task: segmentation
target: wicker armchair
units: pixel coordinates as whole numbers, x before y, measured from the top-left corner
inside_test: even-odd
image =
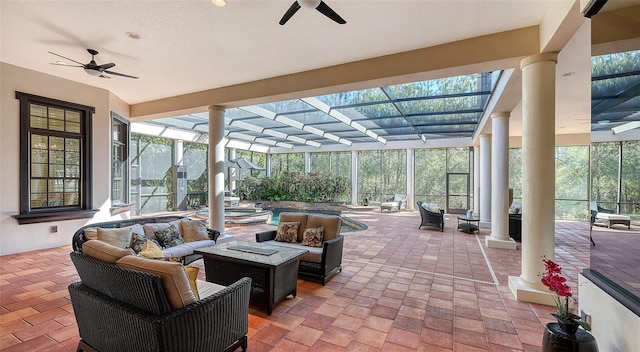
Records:
[[[251,283],[250,278],[244,278],[211,295],[182,308],[172,310],[167,300],[160,276],[126,268],[94,259],[79,253],[71,253],[71,258],[77,269],[82,281],[73,283],[68,286],[81,340],[78,346],[78,351],[98,351],[102,352],[137,351],[157,352],[162,351],[233,351],[240,347],[245,351],[247,347],[248,317],[248,308]]]
[[[441,232],[443,232],[444,226],[444,210],[440,208],[439,212],[433,212],[428,210],[423,207],[424,202],[418,200],[417,204],[420,212],[421,218],[421,224],[419,225],[419,229],[424,226],[434,227],[439,228]]]
[[[275,241],[277,230],[267,231],[256,233],[256,242],[264,242],[270,245],[307,249],[309,252],[301,258],[298,270],[299,277],[320,282],[324,285],[334,276],[338,273],[342,271],[342,260],[344,236],[340,234],[341,228],[341,218],[337,216],[328,215],[297,213],[280,213],[279,222],[301,222],[298,235],[298,244],[294,244]],[[299,244],[302,240],[302,236],[305,228],[324,226],[325,238],[322,243],[322,247],[314,247],[302,246]]]

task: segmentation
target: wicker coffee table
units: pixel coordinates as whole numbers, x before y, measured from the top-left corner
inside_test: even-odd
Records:
[[[206,277],[207,281],[223,285],[228,285],[243,277],[250,277],[252,281],[250,304],[262,308],[266,308],[267,314],[271,314],[274,306],[289,295],[297,296],[297,280],[300,258],[309,251],[302,249],[298,249],[272,246],[258,243],[239,241],[231,241],[219,245],[199,249],[193,252],[203,256]]]

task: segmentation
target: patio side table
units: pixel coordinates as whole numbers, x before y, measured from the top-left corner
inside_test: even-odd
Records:
[[[479,233],[479,226],[480,218],[472,216],[470,217],[465,216],[467,215],[460,215],[459,214],[458,219],[457,229],[460,231],[471,234],[472,233]],[[463,221],[462,223],[460,222]]]

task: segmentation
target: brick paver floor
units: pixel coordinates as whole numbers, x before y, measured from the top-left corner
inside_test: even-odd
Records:
[[[346,215],[368,225],[368,230],[344,233],[343,271],[325,285],[299,279],[297,297],[287,299],[278,305],[271,316],[260,310],[250,308],[248,351],[539,351],[544,324],[553,321],[552,307],[526,303],[515,300],[507,285],[507,276],[520,274],[522,249],[512,250],[491,249],[484,246],[484,236],[489,234],[489,229],[481,228],[480,236],[456,231],[456,216],[447,216],[444,232],[426,228],[419,230],[420,216],[418,212],[407,211],[398,213],[350,213]],[[69,258],[70,246],[0,257],[0,351],[75,351],[79,338],[67,286],[79,278]],[[589,223],[557,221],[556,226],[556,257],[575,288],[579,271],[589,266]],[[269,224],[232,228],[227,231],[239,239],[255,241],[254,232],[275,228]],[[193,263],[202,268],[202,260]],[[198,276],[204,280],[203,268]]]

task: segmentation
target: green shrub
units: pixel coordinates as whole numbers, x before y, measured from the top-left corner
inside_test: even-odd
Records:
[[[268,178],[263,176],[257,177],[248,177],[238,182],[237,189],[243,199],[256,200],[264,200],[277,201],[286,200],[310,202],[324,202],[336,200],[341,196],[345,194],[349,186],[348,181],[345,177],[318,173],[303,174],[295,172],[285,172],[274,177]]]

